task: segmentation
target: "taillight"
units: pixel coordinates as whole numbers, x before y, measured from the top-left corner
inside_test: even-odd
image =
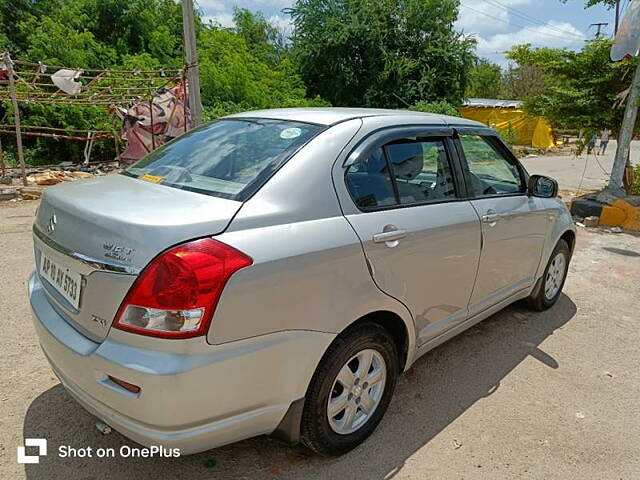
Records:
[[[238,270],[252,264],[252,259],[234,248],[212,239],[201,239],[174,247],[164,252],[157,257],[143,270],[123,301],[116,315],[113,326],[119,329],[150,336],[166,338],[188,338],[206,334],[215,309],[221,294],[229,278]]]

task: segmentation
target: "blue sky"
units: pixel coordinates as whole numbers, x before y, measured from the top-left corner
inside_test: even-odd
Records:
[[[588,27],[591,23],[602,22],[610,22],[603,32],[608,35],[612,35],[614,22],[614,12],[603,7],[594,7],[584,10],[584,0],[569,0],[565,5],[558,0],[461,0],[460,16],[457,24],[457,28],[476,37],[478,41],[478,55],[503,65],[507,64],[503,52],[513,45],[521,43],[530,43],[536,46],[564,47],[574,49],[579,48],[585,39],[593,37],[596,29]],[[293,0],[197,0],[197,4],[203,13],[205,19],[214,21],[224,26],[232,26],[232,15],[234,6],[262,12],[271,23],[289,32],[291,31],[290,18],[281,11],[293,4]],[[626,6],[629,0],[622,0],[622,5]]]

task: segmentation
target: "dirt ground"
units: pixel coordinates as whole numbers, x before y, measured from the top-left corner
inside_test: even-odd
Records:
[[[565,156],[551,155],[520,159],[530,174],[540,174],[550,176],[558,181],[561,191],[582,192],[598,190],[605,186],[608,182],[611,169],[613,165],[617,145],[614,139],[609,144],[605,154],[597,156],[593,153],[587,156],[586,151],[579,157],[572,155]],[[630,158],[633,165],[640,163],[640,141],[632,141]]]
[[[66,394],[44,360],[32,325],[25,290],[26,279],[33,267],[30,229],[36,201],[0,206],[0,308],[3,331],[0,349],[0,478],[42,479],[111,478],[314,479],[425,479],[640,479],[640,304],[640,236],[581,230],[565,293],[553,310],[536,314],[514,305],[424,356],[400,381],[388,413],[373,436],[350,454],[338,459],[318,458],[300,447],[290,448],[264,436],[203,453],[178,459],[58,458],[58,445],[112,447],[135,444],[115,432],[103,437],[94,426],[96,420],[84,411]],[[25,437],[48,438],[49,454],[36,465],[18,465],[15,451]]]

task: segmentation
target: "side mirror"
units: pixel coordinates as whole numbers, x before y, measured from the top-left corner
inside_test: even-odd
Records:
[[[531,196],[543,198],[553,198],[557,196],[559,188],[557,181],[549,177],[538,175],[533,175],[529,178],[528,187],[528,192]]]

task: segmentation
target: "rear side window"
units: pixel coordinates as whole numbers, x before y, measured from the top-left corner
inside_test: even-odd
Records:
[[[348,169],[346,175],[346,184],[351,196],[358,207],[364,210],[374,210],[378,208],[406,205],[419,205],[456,199],[455,182],[444,140],[440,138],[419,139],[413,138],[405,138],[387,144],[374,150],[367,158],[356,160]]]
[[[447,200],[456,197],[453,178],[443,140],[438,140],[403,142],[390,144],[385,147],[388,156],[391,162],[400,202],[402,204],[412,204]]]
[[[172,187],[242,201],[260,188],[282,164],[286,162],[297,150],[323,130],[321,126],[297,122],[266,119],[222,119],[195,129],[152,152],[123,172],[126,175]]]
[[[396,200],[386,158],[382,149],[378,148],[367,158],[357,161],[349,167],[346,178],[348,188],[356,204],[361,208],[369,208],[389,206],[396,204]]]
[[[517,166],[509,161],[499,150],[485,138],[477,135],[461,135],[460,140],[467,162],[470,173],[472,186],[476,197],[484,197],[497,195],[514,194],[524,192],[525,188]]]

